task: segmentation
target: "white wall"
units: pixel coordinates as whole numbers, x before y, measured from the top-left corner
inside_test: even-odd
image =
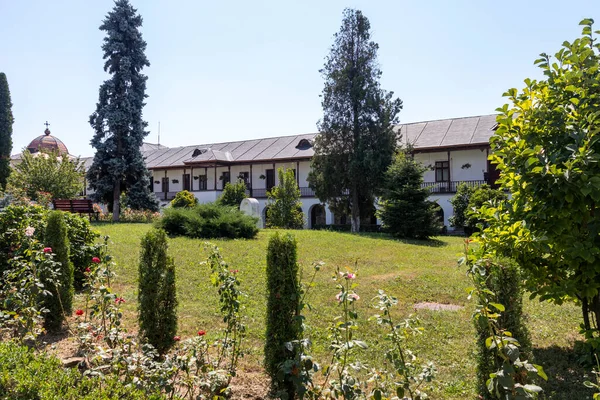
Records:
[[[464,150],[451,152],[451,164],[450,162],[451,174],[450,176],[452,181],[484,180],[484,174],[487,170],[487,158],[485,149],[472,149],[470,150]],[[470,167],[466,168],[466,164],[470,164]]]
[[[450,199],[455,195],[452,193],[433,193],[429,198],[430,201],[433,201],[438,203],[442,209],[444,213],[444,219],[443,224],[450,230],[455,229],[452,227],[450,227],[448,220],[453,214],[453,208],[450,203]]]
[[[202,204],[216,201],[219,196],[221,195],[221,191],[195,191],[197,192],[193,192],[193,193],[200,203]]]
[[[316,198],[301,198],[302,206],[302,210],[304,214],[304,228],[306,229],[311,228],[310,223],[310,213],[312,206],[319,204],[323,204]],[[265,209],[268,204],[268,199],[257,199],[259,203],[259,207],[262,223],[262,227],[266,227],[265,224]],[[326,204],[325,206],[324,204],[326,216],[326,224],[333,224],[333,215]]]
[[[487,154],[485,149],[470,149],[466,150],[456,150],[450,152],[450,181],[456,181],[483,180],[483,172],[487,171]],[[413,158],[429,169],[424,174],[424,182],[435,182],[435,173],[434,169],[436,161],[448,161],[448,152],[433,152],[429,153],[416,153]],[[471,164],[469,168],[461,168],[467,164]]]
[[[447,152],[437,152],[433,153],[416,153],[414,156],[415,161],[420,162],[423,166],[428,167],[424,174],[424,182],[435,182],[435,174],[434,167],[436,161],[448,161],[448,156]]]

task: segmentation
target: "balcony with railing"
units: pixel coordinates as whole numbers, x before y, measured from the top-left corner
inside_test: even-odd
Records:
[[[478,187],[482,185],[488,183],[484,180],[471,180],[467,181],[457,181],[435,182],[423,182],[420,187],[429,189],[431,193],[456,193],[457,189],[460,184],[465,184],[469,187]]]
[[[218,197],[222,192],[222,190],[195,190],[192,192],[201,198],[200,200],[213,201],[215,200],[208,197],[214,196]],[[268,197],[266,188],[257,188],[253,189],[249,187],[246,190],[246,194],[250,197],[258,198],[263,199]],[[173,200],[178,192],[155,192],[156,197],[160,200],[167,201]],[[316,197],[314,191],[309,187],[299,187],[301,199],[302,198]],[[206,197],[206,199],[202,198]]]
[[[250,197],[259,198],[267,198],[267,191],[269,191],[265,188],[256,188],[251,190],[247,190],[246,192]],[[304,198],[309,197],[315,197],[315,194],[313,190],[309,187],[301,187],[299,188],[300,192],[300,197]]]

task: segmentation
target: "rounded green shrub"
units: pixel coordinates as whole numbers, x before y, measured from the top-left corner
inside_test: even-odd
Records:
[[[156,226],[163,229],[170,235],[182,235],[194,238],[254,238],[258,232],[256,225],[257,220],[230,206],[224,206],[212,203],[198,205],[192,208],[169,208],[165,209],[163,217],[156,223]]]
[[[146,339],[160,354],[165,354],[175,341],[174,337],[177,330],[177,300],[175,282],[175,267],[173,259],[167,255],[168,248],[167,237],[164,230],[152,229],[142,238],[139,267],[138,269],[139,277],[138,304],[140,336]]]
[[[170,205],[175,208],[187,207],[188,208],[193,207],[198,204],[198,199],[194,195],[194,194],[186,190],[184,190],[177,193],[174,199],[171,201]]]
[[[0,214],[0,238],[0,273],[7,268],[11,258],[21,255],[25,249],[22,245],[25,229],[30,226],[35,228],[34,238],[43,242],[49,211],[41,206],[16,206],[12,205],[5,208]],[[89,266],[92,258],[98,254],[98,246],[97,241],[99,234],[93,230],[87,218],[77,214],[63,213],[66,225],[70,248],[69,252],[71,261],[74,267],[74,287],[80,288],[83,281],[85,268]]]
[[[68,230],[63,211],[51,211],[48,216],[47,225],[44,236],[44,243],[55,256],[54,261],[58,262],[60,266],[56,284],[49,281],[49,285],[45,285],[52,295],[44,297],[44,305],[49,311],[45,316],[45,326],[48,330],[55,331],[59,330],[66,315],[70,315],[72,311],[73,293],[74,295],[73,282],[73,265],[70,258],[70,248],[68,234]]]
[[[302,339],[302,323],[300,319],[300,311],[301,289],[299,279],[299,268],[297,260],[297,244],[295,238],[291,234],[280,235],[276,233],[269,240],[267,252],[267,310],[264,352],[265,358],[265,368],[271,379],[271,390],[274,394],[280,392],[286,393],[288,399],[293,399],[296,391],[293,382],[285,380],[279,373],[280,365],[285,361],[294,357],[294,353],[287,348],[285,343]]]

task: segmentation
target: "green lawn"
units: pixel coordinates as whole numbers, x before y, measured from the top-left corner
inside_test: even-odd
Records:
[[[327,353],[327,327],[337,313],[336,290],[331,278],[336,266],[351,268],[358,267],[357,290],[361,297],[359,302],[360,326],[357,336],[369,342],[370,348],[365,351],[364,360],[375,365],[381,358],[378,342],[381,332],[368,317],[375,313],[370,302],[380,287],[400,299],[395,317],[400,318],[412,314],[419,317],[425,330],[423,335],[410,339],[407,345],[424,361],[433,361],[438,369],[438,377],[426,390],[433,399],[474,399],[474,330],[470,319],[474,304],[468,300],[465,289],[470,284],[464,272],[455,263],[462,249],[462,238],[441,237],[432,242],[398,241],[380,234],[364,235],[305,230],[292,232],[298,239],[299,259],[306,279],[312,271],[311,264],[316,261],[326,262],[318,276],[309,300],[315,309],[306,315],[317,359],[324,360]],[[556,306],[535,300],[524,302],[538,362],[542,364],[551,379],[544,386],[549,399],[578,399],[591,398],[590,392],[582,389],[584,370],[578,367],[572,348],[578,338],[579,308],[571,304]],[[200,265],[207,258],[203,240],[176,238],[170,240],[170,252],[176,259],[179,306],[179,330],[182,337],[189,337],[201,328],[209,332],[221,323],[216,312],[218,299],[215,289],[210,285],[208,267]],[[232,269],[238,269],[243,290],[248,294],[245,302],[248,329],[248,354],[243,361],[244,367],[255,371],[262,359],[262,346],[264,335],[265,289],[265,265],[267,241],[272,231],[262,229],[256,240],[213,240]],[[127,299],[126,308],[127,325],[134,329],[137,291],[137,267],[140,238],[151,226],[146,224],[97,224],[96,229],[111,238],[111,251],[118,265],[116,289]],[[458,311],[415,310],[412,305],[423,301],[457,304],[465,307]]]

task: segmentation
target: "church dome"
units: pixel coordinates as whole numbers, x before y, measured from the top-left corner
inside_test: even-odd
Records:
[[[27,146],[27,150],[31,153],[36,153],[42,151],[47,152],[51,152],[56,151],[61,154],[68,154],[68,150],[64,143],[61,140],[54,136],[52,136],[50,131],[47,127],[43,135],[39,136],[31,141],[31,143]]]

